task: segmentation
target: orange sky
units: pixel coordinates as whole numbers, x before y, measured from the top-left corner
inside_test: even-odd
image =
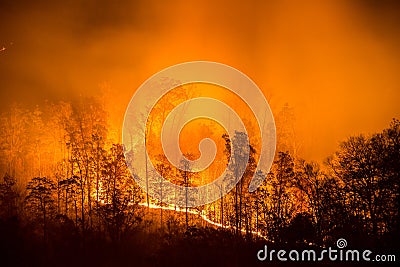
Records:
[[[400,50],[400,8],[396,1],[262,1],[113,1],[77,1],[63,5],[45,1],[19,3],[3,1],[0,13],[0,46],[5,48],[0,52],[1,110],[5,110],[9,102],[18,101],[28,105],[39,104],[45,100],[74,99],[81,94],[98,95],[102,84],[106,84],[112,92],[113,111],[111,115],[115,123],[121,123],[124,110],[136,88],[151,75],[173,64],[194,60],[207,60],[221,62],[237,68],[253,79],[264,92],[276,113],[286,101],[293,108],[297,119],[296,124],[297,137],[302,144],[301,154],[308,159],[321,160],[336,150],[337,142],[353,134],[379,131],[388,125],[392,117],[400,118],[400,108],[398,104],[400,97]]]

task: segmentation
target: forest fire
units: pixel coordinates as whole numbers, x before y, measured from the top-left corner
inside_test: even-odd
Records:
[[[390,127],[375,135],[352,137],[342,143],[337,153],[328,160],[324,171],[315,163],[296,158],[289,152],[279,151],[262,187],[254,193],[248,193],[247,188],[252,172],[247,172],[231,192],[217,201],[201,207],[199,211],[162,204],[146,195],[138,186],[127,168],[121,145],[113,144],[107,137],[106,121],[100,103],[94,99],[86,99],[77,105],[62,102],[45,108],[59,111],[51,116],[46,116],[37,108],[32,112],[15,106],[8,115],[3,116],[3,133],[2,137],[3,151],[2,166],[6,171],[1,187],[3,214],[6,218],[18,215],[28,222],[36,222],[44,241],[48,240],[51,226],[62,218],[72,224],[80,234],[99,231],[113,240],[120,240],[122,236],[138,228],[143,220],[145,206],[155,209],[185,212],[187,218],[180,222],[182,229],[190,228],[192,222],[187,214],[197,215],[213,227],[220,227],[232,233],[265,237],[274,242],[281,240],[297,238],[295,232],[291,232],[292,227],[309,227],[307,231],[315,231],[314,235],[301,238],[321,245],[329,241],[335,230],[326,225],[326,220],[337,223],[336,227],[346,227],[353,225],[375,237],[385,236],[396,223],[398,192],[397,167],[399,139],[399,120],[393,120]],[[170,178],[179,181],[184,173],[171,169],[157,161],[157,171],[168,172]],[[160,213],[160,224],[168,224],[168,220]],[[221,137],[221,141],[229,145],[230,140]],[[30,132],[30,139],[23,138],[25,132]],[[30,176],[35,178],[26,180],[20,179]]]

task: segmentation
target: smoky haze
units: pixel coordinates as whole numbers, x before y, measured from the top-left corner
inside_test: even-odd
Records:
[[[40,104],[44,101],[73,100],[82,95],[97,95],[105,83],[112,92],[112,101],[120,106],[111,117],[120,118],[132,95],[144,80],[165,67],[186,61],[205,60],[220,62],[237,68],[252,78],[265,93],[276,114],[286,102],[293,108],[296,119],[295,126],[297,137],[302,146],[301,154],[308,159],[321,160],[335,150],[338,142],[353,134],[375,132],[387,126],[392,117],[400,118],[400,78],[399,74],[400,56],[400,9],[396,1],[264,1],[110,1],[98,1],[90,0],[57,4],[51,1],[2,1],[0,11],[0,49],[1,111],[5,111],[11,102],[20,102],[29,106]]]

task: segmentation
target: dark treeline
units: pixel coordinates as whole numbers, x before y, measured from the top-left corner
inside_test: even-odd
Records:
[[[256,167],[256,150],[251,146],[248,150],[250,157],[243,177],[237,177],[234,170],[228,170],[228,175],[239,181],[231,192],[216,202],[183,212],[148,208],[149,203],[167,206],[147,197],[138,186],[126,166],[122,146],[113,140],[102,103],[97,99],[84,99],[77,103],[59,103],[29,110],[16,105],[1,117],[0,148],[0,164],[2,176],[0,183],[0,226],[2,266],[116,266],[120,265],[143,266],[209,266],[239,266],[256,264],[256,251],[266,244],[289,246],[331,246],[340,238],[345,238],[351,247],[386,248],[398,248],[400,195],[400,120],[393,120],[388,128],[377,134],[353,136],[341,143],[336,153],[327,159],[323,166],[299,158],[294,147],[281,139],[274,163],[269,173],[257,172],[257,176],[268,176],[263,185],[254,193],[248,193],[248,185]],[[189,186],[196,177],[190,170],[190,166],[185,166],[184,171],[173,171],[164,162],[167,158],[159,156],[155,165],[158,172],[176,183]],[[231,146],[241,147],[246,137],[243,133],[236,133],[235,137],[222,136],[226,143],[225,155],[237,162],[243,160],[242,150],[231,156]],[[200,215],[205,215],[216,224],[205,222]]]

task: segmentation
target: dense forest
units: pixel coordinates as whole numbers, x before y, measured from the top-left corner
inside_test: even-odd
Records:
[[[394,118],[386,129],[374,134],[353,136],[341,142],[336,152],[321,164],[306,161],[298,155],[290,127],[286,127],[290,118],[290,109],[286,105],[277,116],[278,144],[274,163],[269,173],[255,173],[267,177],[262,186],[254,193],[248,193],[248,184],[255,170],[257,149],[250,146],[250,158],[245,173],[231,192],[214,203],[191,209],[163,204],[151,198],[140,189],[126,166],[124,151],[107,119],[107,113],[101,100],[93,98],[84,98],[76,102],[49,103],[30,109],[16,104],[0,117],[0,226],[2,266],[194,266],[240,266],[258,264],[255,253],[265,244],[279,244],[285,247],[322,247],[332,245],[340,238],[345,238],[353,248],[364,247],[390,252],[399,248],[400,224],[400,121]],[[160,156],[155,164],[157,171],[177,183],[188,186],[197,178],[192,172],[171,170],[164,162],[165,158]],[[228,158],[241,156],[231,154],[231,145],[240,141],[244,133],[238,133],[232,137],[224,135],[219,137],[225,145],[224,155]]]

